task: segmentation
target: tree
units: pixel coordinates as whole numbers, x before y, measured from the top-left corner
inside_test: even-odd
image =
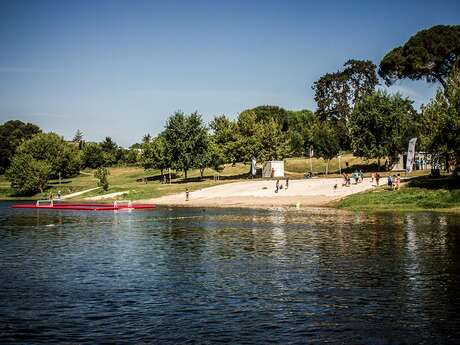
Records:
[[[185,179],[187,179],[188,170],[196,165],[196,157],[206,151],[206,145],[207,129],[204,125],[200,115],[195,112],[188,116],[179,111],[168,118],[164,133],[168,154],[174,164],[175,168],[184,171]]]
[[[102,148],[96,143],[87,143],[83,146],[82,153],[82,166],[85,168],[91,168],[93,169],[98,168],[104,165],[104,157]]]
[[[142,141],[143,144],[145,144],[150,142],[152,138],[150,134],[148,132],[147,134],[143,136]]]
[[[83,141],[83,132],[79,129],[78,128],[74,136],[73,141],[74,142],[79,143]]]
[[[452,158],[456,160],[456,167],[453,172],[457,176],[460,170],[460,68],[455,68],[446,80],[446,92],[442,92],[442,90],[438,89],[436,96],[428,105],[422,107],[421,111],[422,115],[421,120],[421,145],[435,157],[442,156],[448,160]]]
[[[35,160],[42,161],[46,161],[50,167],[50,178],[58,178],[60,173],[64,178],[78,174],[80,169],[81,159],[78,149],[73,145],[67,142],[61,137],[54,133],[39,133],[32,138],[26,141],[19,146],[17,150],[18,153],[27,154],[31,155]]]
[[[219,147],[222,154],[224,163],[229,163],[227,162],[236,163],[238,160],[238,139],[239,141],[238,128],[236,122],[229,119],[224,115],[216,116],[210,124],[211,129],[213,134],[213,140],[215,144]]]
[[[94,174],[94,175],[97,180],[97,185],[103,189],[105,191],[107,191],[109,188],[108,175],[110,174],[107,168],[103,167],[101,167],[97,169],[97,170]]]
[[[306,110],[294,111],[288,111],[288,134],[290,149],[291,154],[299,156],[304,154],[308,150],[310,145],[309,141],[311,129],[316,120],[315,114],[311,111],[304,109]]]
[[[289,150],[289,144],[286,133],[282,132],[280,127],[274,118],[271,118],[261,124],[260,130],[256,133],[257,140],[260,144],[261,148],[257,155],[253,156],[263,160],[279,160],[284,158],[288,154]]]
[[[348,148],[350,143],[349,139],[348,124],[354,106],[359,100],[373,92],[378,82],[377,76],[375,71],[376,67],[371,61],[353,60],[348,60],[344,65],[345,68],[341,71],[326,74],[316,81],[312,87],[315,92],[315,100],[318,106],[317,115],[321,121],[330,121],[334,126],[338,135],[342,149]]]
[[[355,155],[369,159],[376,158],[380,161],[381,158],[388,157],[390,161],[390,166],[394,162],[398,155],[406,150],[409,139],[416,135],[416,113],[410,100],[402,97],[399,93],[391,95],[384,91],[378,91],[361,100],[355,107],[353,111],[353,115],[350,122],[350,130],[353,150]]]
[[[26,124],[21,121],[17,120],[12,120],[6,122],[0,126],[0,173],[3,173],[10,164],[10,162],[18,146],[23,142],[31,138],[36,134],[40,133],[41,131],[39,127],[33,124],[29,123]]]
[[[46,161],[40,161],[35,159],[32,155],[25,153],[19,153],[14,156],[10,166],[6,172],[6,176],[11,183],[11,186],[16,193],[20,195],[32,195],[38,192],[44,193],[43,192],[49,180],[51,169],[50,164]]]
[[[413,36],[402,46],[393,49],[385,55],[380,64],[378,73],[385,81],[387,85],[393,84],[395,80],[406,78],[414,80],[425,79],[429,84],[439,80],[445,91],[448,86],[446,79],[454,67],[459,65],[460,47],[460,26],[438,25],[429,29],[423,30],[417,33]]]
[[[245,110],[241,112],[240,116],[246,112],[251,112],[255,114],[256,120],[258,122],[266,122],[272,119],[278,123],[280,127],[283,132],[287,131],[289,126],[289,112],[283,108],[278,106],[270,105],[264,105],[253,108]]]
[[[162,176],[164,171],[164,170],[171,167],[171,161],[167,147],[165,135],[161,134],[154,138],[155,139],[150,139],[147,143],[143,144],[143,149],[141,161],[142,166],[145,170],[152,169],[159,169]]]
[[[119,156],[118,148],[119,148],[117,144],[113,141],[111,137],[106,137],[103,141],[99,143],[100,146],[103,152],[104,161],[104,165],[107,166],[112,166],[117,164]]]
[[[262,147],[261,136],[260,134],[263,127],[263,123],[258,121],[256,113],[252,111],[245,111],[239,114],[237,123],[238,133],[238,137],[235,150],[237,161],[244,162],[249,162],[254,156],[259,160]]]
[[[335,130],[332,125],[327,122],[323,122],[317,121],[314,125],[311,136],[312,147],[317,157],[320,157],[326,160],[326,176],[328,173],[330,160],[335,157],[339,153],[340,149],[339,141]]]

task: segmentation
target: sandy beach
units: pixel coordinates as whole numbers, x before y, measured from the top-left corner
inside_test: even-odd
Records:
[[[331,202],[352,194],[357,193],[373,188],[370,179],[365,179],[362,183],[354,184],[348,187],[342,187],[342,178],[314,178],[316,179],[298,180],[293,180],[289,181],[289,188],[285,189],[285,180],[279,180],[283,187],[275,194],[275,181],[271,180],[262,180],[237,182],[219,185],[192,192],[190,192],[189,201],[185,201],[185,193],[176,194],[141,201],[159,205],[201,207],[265,207],[288,206],[300,207],[311,206],[325,206]],[[333,188],[337,183],[337,189]]]

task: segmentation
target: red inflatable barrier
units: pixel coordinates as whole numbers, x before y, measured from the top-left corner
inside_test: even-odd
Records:
[[[112,211],[123,210],[127,211],[136,210],[143,210],[154,209],[156,206],[153,204],[132,204],[131,202],[125,203],[120,203],[114,202],[113,204],[81,203],[68,203],[56,201],[41,201],[42,202],[49,202],[46,204],[40,204],[40,201],[39,202],[26,204],[14,204],[10,207],[21,209],[40,209],[63,210],[92,211]]]

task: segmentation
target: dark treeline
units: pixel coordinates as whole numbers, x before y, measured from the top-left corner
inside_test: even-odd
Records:
[[[190,169],[200,169],[202,177],[205,167],[220,171],[225,163],[249,162],[253,157],[260,161],[313,154],[328,161],[342,152],[351,151],[357,156],[367,159],[388,160],[388,169],[400,154],[406,151],[409,138],[418,137],[418,149],[432,154],[434,162],[443,161],[455,164],[454,174],[460,170],[460,26],[445,26],[441,25],[415,33],[404,45],[394,48],[384,56],[378,67],[369,60],[347,60],[339,71],[324,74],[312,85],[318,110],[287,110],[277,106],[265,105],[242,111],[233,119],[225,115],[218,115],[206,125],[198,113],[186,114],[179,111],[169,117],[162,132],[155,136],[145,135],[141,142],[128,149],[120,148],[109,136],[99,143],[84,142],[82,131],[78,130],[72,143],[53,133],[42,133],[37,126],[16,121],[10,121],[0,126],[0,168],[11,181],[13,188],[19,193],[33,193],[44,189],[49,178],[74,176],[82,168],[97,168],[118,165],[136,164],[148,169],[159,169],[161,173],[170,168],[183,171],[186,179]],[[379,75],[388,86],[402,78],[441,83],[436,96],[418,111],[414,109],[412,101],[399,94],[391,94],[378,88]]]

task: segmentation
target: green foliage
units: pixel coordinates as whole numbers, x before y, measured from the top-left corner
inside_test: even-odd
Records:
[[[429,29],[423,30],[417,33],[413,36],[401,47],[397,47],[386,54],[380,63],[379,74],[385,81],[387,85],[391,85],[396,80],[406,78],[414,80],[424,79],[428,82],[432,82],[439,81],[446,90],[447,86],[446,79],[456,64],[458,65],[460,50],[460,26],[438,25]]]
[[[317,121],[314,125],[313,129],[311,133],[312,137],[311,138],[312,146],[316,157],[320,157],[326,160],[328,164],[331,159],[338,155],[340,148],[339,141],[336,133],[332,125],[327,122],[323,122]]]
[[[252,112],[255,116],[256,122],[267,122],[271,119],[275,120],[275,121],[280,127],[282,131],[287,131],[289,127],[289,112],[283,108],[278,106],[268,105],[264,105],[249,109],[245,110],[239,114],[244,116],[244,112]]]
[[[175,168],[184,171],[185,179],[187,179],[187,174],[188,170],[196,165],[196,157],[202,155],[207,149],[207,129],[204,125],[200,115],[195,112],[188,116],[181,112],[177,112],[168,119],[164,133],[169,158],[170,157]]]
[[[12,160],[9,168],[6,172],[6,176],[11,183],[11,186],[16,193],[20,195],[32,195],[38,192],[43,192],[48,182],[51,171],[51,165],[46,161],[40,161],[35,159],[31,154],[23,153],[19,153],[14,156]]]
[[[259,132],[257,134],[257,138],[261,145],[261,149],[254,157],[260,160],[282,160],[288,154],[289,150],[289,143],[287,139],[287,135],[283,132],[278,124],[275,119],[271,118],[261,123]]]
[[[289,121],[288,130],[288,136],[290,148],[290,155],[300,156],[309,150],[311,144],[310,140],[311,136],[311,131],[312,127],[316,120],[315,114],[308,110],[302,110],[298,111],[289,111],[288,114]]]
[[[78,128],[74,136],[73,141],[73,142],[80,143],[83,141],[83,132],[79,129]]]
[[[371,61],[349,60],[344,65],[345,68],[341,71],[326,74],[316,81],[312,87],[315,92],[315,100],[318,106],[317,115],[321,121],[329,121],[335,125],[342,150],[348,149],[350,144],[348,125],[353,107],[359,100],[373,92],[378,82],[377,76],[375,71],[376,67]]]
[[[412,101],[406,98],[402,98],[401,94],[391,95],[383,91],[378,91],[366,97],[355,106],[349,126],[352,139],[352,144],[355,155],[367,158],[377,158],[390,157],[390,165],[398,154],[406,150],[409,139],[416,134],[416,113],[412,106]]]
[[[36,134],[41,132],[40,128],[34,124],[28,123],[26,124],[21,121],[17,120],[12,120],[6,122],[0,126],[0,173],[3,173],[9,165],[12,158],[18,146],[23,142],[31,138]]]
[[[91,168],[93,169],[98,168],[104,165],[104,157],[102,148],[96,143],[87,143],[83,146],[82,153],[82,166],[85,168]]]
[[[213,134],[213,139],[214,143],[218,146],[222,153],[223,163],[236,163],[238,160],[238,143],[239,139],[238,128],[236,122],[229,119],[224,115],[216,116],[210,124]]]
[[[101,186],[103,190],[106,191],[109,189],[109,185],[108,178],[109,173],[108,169],[104,167],[99,167],[94,174],[94,176],[97,180],[97,184],[100,188]]]
[[[50,167],[50,178],[58,178],[60,173],[63,178],[73,176],[79,173],[81,161],[80,154],[77,148],[73,144],[65,142],[63,138],[54,133],[39,133],[19,146],[17,150],[18,153],[27,154],[31,155],[35,160],[42,161],[46,161]]]
[[[440,88],[434,99],[427,105],[422,107],[421,128],[421,144],[424,149],[436,156],[442,156],[456,159],[457,166],[454,173],[458,174],[460,167],[460,69],[454,69],[446,81],[447,88],[444,93]]]
[[[142,154],[141,163],[144,169],[159,169],[162,175],[165,169],[171,167],[171,160],[167,146],[165,135],[161,134],[160,135],[152,139],[143,144],[143,150]]]

